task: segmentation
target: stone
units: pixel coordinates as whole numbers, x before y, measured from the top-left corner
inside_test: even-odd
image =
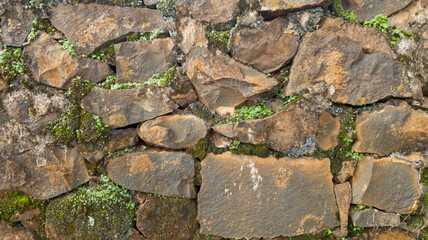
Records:
[[[303,148],[310,139],[314,138],[318,127],[317,114],[294,105],[289,105],[285,109],[267,118],[254,120],[247,120],[214,126],[213,130],[225,136],[239,141],[256,145],[261,144],[265,144],[269,147],[277,151],[288,151],[294,148]]]
[[[32,41],[30,45],[26,47],[23,54],[27,69],[29,70],[36,81],[54,87],[62,89],[68,89],[72,79],[78,76],[93,83],[97,83],[106,79],[106,77],[113,73],[108,64],[101,61],[90,58],[85,58],[78,56],[74,56],[66,50],[59,48],[62,46],[47,34],[42,32],[36,39]]]
[[[129,89],[116,90],[94,87],[91,91],[82,101],[81,105],[84,110],[97,115],[102,119],[103,123],[108,124],[112,128],[122,127],[136,123],[142,122],[171,112],[178,107],[174,102],[170,100],[166,94],[161,91],[159,87],[151,85]]]
[[[408,148],[422,149],[428,146],[428,113],[420,110],[413,110],[410,106],[403,102],[398,106],[388,106],[380,110],[371,113],[367,112],[357,115],[356,126],[357,136],[357,140],[353,147],[356,152],[362,152],[373,153],[384,156],[404,148],[410,149]]]
[[[207,133],[207,128],[203,120],[193,115],[169,115],[167,116],[162,116],[158,118],[146,121],[139,127],[138,134],[143,141],[149,144],[161,147],[175,149],[183,149],[191,147],[197,144],[200,139],[204,138]]]
[[[193,182],[194,172],[194,161],[189,154],[177,152],[152,151],[142,152],[130,153],[108,159],[106,165],[106,169],[109,177],[117,184],[131,190],[160,194],[165,196],[187,198],[196,198],[196,193]]]
[[[30,220],[41,213],[39,208],[37,208],[33,209],[27,210],[21,213],[15,213],[11,220],[13,222],[17,222],[26,220]]]
[[[326,159],[321,160],[310,158],[285,158],[277,159],[273,157],[261,158],[253,156],[237,155],[227,152],[220,155],[209,154],[202,162],[202,185],[198,197],[199,210],[198,219],[201,225],[201,234],[217,235],[227,238],[241,238],[287,236],[292,236],[304,234],[314,234],[338,226],[337,213],[337,208],[333,191],[332,176],[330,172],[330,161]]]
[[[336,237],[346,237],[348,234],[348,216],[351,203],[352,196],[352,192],[350,183],[346,181],[346,183],[334,185],[334,191],[339,211],[340,225],[340,232],[336,233],[335,234]]]
[[[416,1],[407,7],[403,9],[397,13],[388,18],[388,22],[392,25],[407,32],[413,33],[417,31],[419,27],[423,25],[428,22],[428,0],[419,0],[421,1]]]
[[[215,147],[220,148],[224,148],[228,147],[232,144],[233,140],[229,138],[225,137],[222,135],[216,132],[214,132],[211,137],[210,140],[215,146]]]
[[[24,5],[17,3],[9,3],[5,8],[5,12],[1,16],[2,20],[1,22],[2,36],[3,44],[9,46],[18,47],[22,47],[27,37],[30,32],[33,25],[33,21],[35,17],[34,13],[30,10],[25,9]]]
[[[344,9],[352,12],[356,14],[359,21],[361,22],[366,20],[371,19],[376,16],[381,14],[387,16],[388,16],[404,8],[412,2],[412,0],[391,0],[385,1],[381,4],[375,0],[343,0],[342,3]]]
[[[142,8],[121,7],[97,4],[76,4],[74,5],[59,5],[52,8],[52,13],[50,19],[53,26],[64,34],[69,41],[74,45],[76,53],[81,54],[89,55],[102,48],[125,39],[126,35],[137,32],[150,32],[156,29],[165,29],[165,24],[161,12],[157,10]]]
[[[318,133],[317,134],[316,139],[318,147],[325,151],[331,150],[335,148],[337,146],[338,142],[337,137],[339,133],[340,125],[340,116],[333,117],[332,115],[327,112],[323,112],[318,119],[319,123]]]
[[[205,28],[203,24],[189,17],[181,17],[176,19],[175,25],[177,29],[177,43],[180,48],[185,55],[189,54],[192,49],[197,47],[204,48],[208,48],[208,41],[206,37],[206,32]]]
[[[182,75],[178,75],[178,79],[173,82],[167,89],[168,93],[167,93],[169,97],[173,100],[179,105],[184,108],[186,107],[193,102],[197,100],[197,96],[190,81],[187,79],[183,79]]]
[[[11,227],[7,222],[1,221],[0,222],[0,240],[34,240],[38,239],[35,234],[31,231],[30,230],[18,227]]]
[[[364,209],[366,210],[356,211],[351,211],[351,216],[353,224],[356,227],[393,227],[397,226],[401,223],[399,214],[391,213],[387,213],[380,211],[376,209]]]
[[[125,148],[132,147],[138,144],[139,140],[137,132],[135,128],[128,128],[124,129],[119,129],[111,130],[110,133],[107,144],[93,146],[92,144],[78,144],[79,150],[83,157],[88,161],[95,164],[105,157],[109,153],[115,152]]]
[[[1,155],[0,156],[0,190],[9,190],[14,189],[25,184],[26,182],[26,174],[24,169],[20,164],[13,161],[10,161],[6,159],[3,159]]]
[[[336,103],[348,104],[358,106],[369,104],[391,97],[402,98],[408,98],[421,93],[420,84],[414,87],[404,76],[404,66],[398,60],[394,60],[394,54],[391,49],[390,44],[383,33],[374,28],[365,28],[353,22],[346,22],[339,18],[333,19],[327,18],[321,29],[306,34],[293,61],[289,82],[286,89],[285,96],[297,94],[306,89],[310,92],[326,92],[327,98]]]
[[[393,212],[401,214],[410,214],[418,208],[418,201],[421,194],[419,183],[419,173],[415,168],[416,166],[408,161],[394,158],[388,158],[374,159],[367,156],[363,156],[352,180],[352,203],[375,207],[388,212]]]
[[[160,2],[162,1],[160,0],[144,0],[144,5],[147,6],[151,6],[149,7],[155,6]]]
[[[164,39],[159,39],[130,42],[126,42],[115,44],[116,64],[117,83],[136,82],[144,83],[155,74],[163,72],[167,70],[175,64],[175,56],[173,50],[174,44],[171,38],[166,38]]]
[[[213,49],[195,48],[188,56],[184,67],[202,103],[207,106],[209,110],[213,113],[224,107],[229,107],[234,108],[243,104],[250,103],[254,103],[261,99],[271,95],[273,90],[278,84],[276,80],[256,70],[242,64],[231,58],[217,49]]]
[[[197,21],[215,25],[222,24],[231,24],[235,21],[237,17],[240,12],[239,5],[239,1],[237,0],[224,1],[218,0],[200,0],[196,1],[190,0],[177,0],[175,3],[178,12],[182,15],[186,16],[190,16]]]
[[[289,63],[296,53],[299,46],[300,35],[297,30],[292,30],[297,28],[285,18],[277,18],[272,21],[264,22],[256,28],[242,27],[238,27],[234,32],[231,42],[231,46],[234,58],[239,61],[247,65],[249,65],[265,73],[273,72],[278,70],[286,64]]]
[[[403,230],[395,229],[390,229],[392,230],[386,229],[378,229],[374,228],[369,232],[370,236],[370,239],[377,240],[398,240],[396,239],[405,240],[416,240],[416,239],[410,231],[408,232]]]
[[[357,162],[355,161],[346,161],[342,162],[342,167],[339,171],[335,176],[333,180],[337,183],[343,183],[353,176],[354,176],[354,172],[357,165]]]
[[[171,239],[184,240],[191,239],[198,229],[198,223],[196,218],[197,214],[196,201],[187,199],[167,198],[153,196],[148,199],[139,207],[137,215],[137,221],[136,225],[139,231],[144,235],[146,239]]]
[[[269,0],[258,0],[259,6],[259,12],[266,17],[272,18],[277,16],[284,15],[289,12],[301,10],[311,8],[321,7],[325,8],[331,2],[327,0]]]

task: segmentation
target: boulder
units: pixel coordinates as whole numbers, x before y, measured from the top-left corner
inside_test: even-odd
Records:
[[[126,35],[137,32],[150,32],[156,29],[165,29],[165,24],[161,12],[158,10],[143,8],[137,8],[113,6],[97,4],[77,4],[73,5],[59,5],[52,8],[52,13],[50,19],[52,25],[63,33],[70,42],[74,45],[76,53],[88,55],[98,50],[111,44],[125,39]]]
[[[15,3],[10,3],[6,5],[4,13],[0,15],[2,20],[1,22],[2,36],[3,44],[9,46],[18,47],[22,47],[27,37],[30,32],[33,25],[33,21],[35,17],[34,13],[30,10],[25,9],[25,6],[20,4],[16,1]]]
[[[160,73],[167,70],[175,64],[175,56],[173,50],[174,44],[171,38],[166,38],[164,39],[159,39],[120,43],[115,45],[117,79],[116,80],[117,83],[134,82],[145,82],[155,74]]]
[[[196,1],[190,0],[175,0],[175,6],[180,14],[186,16],[190,16],[194,19],[198,21],[203,22],[210,24],[216,25],[221,24],[230,24],[235,21],[239,13],[240,13],[239,2],[238,0],[223,1],[217,0],[200,0]]]
[[[365,28],[351,21],[347,22],[339,18],[333,19],[327,18],[322,28],[314,32],[307,33],[303,39],[292,65],[289,84],[286,89],[286,95],[297,94],[306,88],[311,92],[326,92],[327,98],[337,103],[348,104],[356,106],[360,106],[391,97],[406,98],[421,94],[420,84],[412,85],[404,76],[404,67],[401,62],[395,59],[389,43],[384,34],[374,28]]]
[[[113,73],[108,64],[91,58],[85,58],[78,56],[74,56],[66,50],[60,48],[60,44],[47,34],[42,32],[36,39],[32,41],[30,45],[25,48],[24,53],[24,57],[27,69],[29,70],[36,81],[54,87],[62,89],[67,89],[69,86],[72,79],[78,76],[93,83],[97,83],[106,79],[106,77]]]
[[[334,149],[337,146],[338,142],[337,137],[339,133],[340,125],[340,116],[334,117],[330,114],[327,112],[325,112],[320,115],[318,122],[319,126],[316,138],[317,144],[322,150],[326,151]]]
[[[0,222],[0,239],[3,240],[34,240],[38,239],[34,233],[30,230],[18,227],[11,227],[7,222],[1,221]]]
[[[151,120],[146,121],[139,127],[138,134],[146,143],[157,146],[162,147],[176,149],[184,149],[196,145],[200,139],[204,138],[207,133],[207,128],[203,120],[193,115],[171,115],[167,116],[164,116]]]
[[[379,111],[363,113],[357,116],[356,124],[357,140],[353,147],[353,150],[360,152],[374,153],[383,156],[390,154],[392,152],[405,148],[409,149],[410,148],[422,149],[428,146],[428,113],[420,110],[413,110],[410,106],[403,102],[398,106],[388,106]]]
[[[354,226],[357,227],[395,227],[399,225],[401,223],[399,214],[391,213],[387,213],[380,211],[376,209],[364,209],[366,210],[356,211],[352,211],[351,214],[352,221]]]
[[[348,216],[351,203],[352,196],[352,192],[350,183],[346,181],[346,183],[334,185],[334,191],[339,211],[340,225],[340,231],[336,232],[335,231],[335,236],[338,237],[346,237],[348,234]]]
[[[361,160],[352,180],[352,203],[375,207],[388,212],[393,212],[401,214],[410,214],[418,208],[418,201],[421,194],[421,190],[419,184],[419,173],[415,168],[416,166],[408,161],[394,158],[388,158],[374,159],[365,155]]]
[[[109,177],[116,183],[128,189],[132,190],[159,194],[171,197],[192,198],[196,198],[196,192],[194,187],[193,180],[195,174],[194,169],[194,161],[191,156],[185,153],[160,151],[162,152],[148,151],[150,152],[142,152],[130,153],[108,159],[106,163],[106,169]]]
[[[289,63],[296,53],[299,46],[300,35],[295,25],[285,18],[277,18],[272,21],[266,22],[255,28],[245,27],[240,27],[235,30],[231,41],[231,45],[234,58],[243,63],[252,66],[265,73],[273,72],[279,69],[286,64]]]
[[[282,15],[292,11],[296,11],[310,8],[321,7],[325,8],[331,2],[328,0],[272,0],[258,0],[259,6],[259,12],[266,17],[270,18]]]
[[[129,89],[116,90],[94,87],[91,91],[82,101],[81,105],[84,110],[97,115],[102,119],[103,123],[108,124],[112,128],[122,127],[136,123],[142,122],[171,112],[178,107],[166,94],[162,92],[160,88],[156,86],[151,85]]]
[[[342,4],[344,9],[353,12],[357,15],[358,20],[361,22],[366,20],[371,19],[376,16],[381,14],[387,16],[388,16],[404,8],[412,2],[412,0],[393,0],[383,1],[381,5],[377,0],[342,0]]]
[[[327,229],[333,228],[339,225],[337,218],[337,208],[333,191],[333,184],[330,169],[330,161],[326,159],[321,160],[309,158],[285,158],[277,159],[273,157],[261,158],[253,156],[235,155],[228,152],[219,155],[209,154],[202,162],[202,185],[198,197],[199,208],[198,219],[201,225],[201,233],[222,236],[228,238],[241,238],[287,236],[292,236],[304,234],[314,234]]]

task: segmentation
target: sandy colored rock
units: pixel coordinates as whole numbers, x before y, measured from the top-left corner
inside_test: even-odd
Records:
[[[416,94],[421,94],[420,84],[414,86],[403,76],[404,66],[398,60],[394,60],[389,41],[381,32],[374,28],[365,28],[353,22],[346,22],[339,18],[333,19],[327,18],[322,28],[314,32],[307,33],[303,39],[292,65],[289,84],[286,89],[286,95],[297,94],[306,88],[311,92],[320,92],[325,91],[328,98],[334,102],[339,103],[360,106],[391,97],[404,98],[411,97]]]
[[[342,4],[344,9],[352,12],[356,14],[359,21],[364,21],[372,18],[376,16],[381,14],[387,16],[388,16],[406,7],[413,0],[389,0],[381,2],[374,0],[342,0]]]
[[[27,210],[21,213],[17,213],[12,217],[11,221],[16,222],[20,221],[29,220],[33,219],[33,218],[41,213],[39,208],[37,208],[33,209]]]
[[[276,71],[289,62],[290,62],[296,53],[299,46],[300,34],[294,29],[298,28],[284,18],[276,18],[275,20],[267,22],[255,28],[250,28],[246,27],[235,29],[231,43],[234,58],[243,63],[252,66],[261,71],[267,73]]]
[[[103,47],[105,47],[111,44],[125,39],[126,35],[137,32],[150,32],[156,29],[164,29],[165,25],[160,11],[146,8],[139,8],[123,7],[95,4],[77,4],[73,5],[59,5],[52,8],[52,13],[50,19],[53,26],[62,32],[66,37],[75,47],[76,53],[88,55]]]
[[[319,7],[325,7],[331,2],[327,0],[258,0],[259,5],[260,7],[259,11],[264,15],[269,17],[273,17],[286,14],[287,12],[296,11],[304,9]]]
[[[367,156],[363,156],[352,180],[352,203],[375,207],[388,212],[393,212],[401,214],[409,214],[416,210],[418,206],[419,198],[421,194],[419,183],[419,173],[415,168],[416,166],[409,162],[401,159],[389,158],[374,159]]]
[[[175,64],[175,58],[173,50],[174,44],[171,38],[164,38],[166,39],[143,40],[144,41],[126,42],[120,43],[115,45],[117,83],[136,82],[144,83],[155,74],[160,73],[167,70]]]
[[[405,240],[416,240],[416,238],[409,232],[405,232],[404,230],[394,229],[391,230],[387,229],[377,229],[375,228],[370,231],[370,238],[374,240],[398,240],[396,239]]]
[[[421,1],[416,1],[407,7],[403,9],[397,13],[388,18],[388,22],[398,28],[403,30],[407,32],[414,32],[419,27],[428,22],[428,0],[419,0]]]
[[[204,138],[207,133],[207,128],[203,120],[193,115],[171,115],[167,116],[164,116],[151,120],[146,121],[139,127],[138,134],[146,143],[157,146],[162,147],[176,149],[184,149],[195,145],[200,139]]]
[[[160,0],[144,0],[144,5],[147,6],[155,6],[160,2],[162,1]]]
[[[383,212],[376,209],[364,209],[366,210],[356,211],[351,211],[351,216],[353,224],[356,227],[392,227],[397,226],[401,223],[399,214]]]
[[[5,159],[0,155],[0,190],[10,190],[23,185],[26,183],[26,174],[24,169],[19,163]]]
[[[204,48],[208,48],[208,41],[206,37],[206,32],[205,28],[203,24],[189,17],[181,17],[176,19],[176,23],[175,24],[177,29],[178,37],[177,43],[180,48],[184,54],[189,54],[191,49],[199,47]]]
[[[352,192],[350,183],[346,181],[346,183],[334,185],[334,191],[338,207],[339,212],[340,224],[340,231],[336,233],[335,234],[336,237],[346,237],[348,234],[348,216],[351,203],[352,196]]]
[[[178,74],[178,78],[168,86],[167,91],[168,96],[173,100],[179,105],[182,107],[186,107],[193,102],[197,100],[197,96],[190,81],[186,78],[185,78],[180,74]]]
[[[357,116],[356,124],[357,140],[353,147],[353,150],[360,152],[374,153],[383,156],[390,154],[392,152],[405,148],[411,148],[422,149],[428,146],[428,113],[420,110],[413,110],[410,106],[403,102],[398,106],[388,106],[381,110],[371,113],[367,112]]]
[[[294,148],[299,148],[304,147],[305,143],[315,136],[318,127],[317,114],[294,105],[289,105],[285,109],[267,118],[255,120],[247,120],[220,125],[213,127],[213,130],[227,137],[235,139],[246,143],[250,143],[256,145],[261,144],[265,144],[269,147],[277,151],[288,151]]]
[[[160,151],[162,152],[142,152],[130,153],[108,159],[106,165],[106,169],[109,177],[116,183],[128,189],[132,190],[159,194],[170,197],[193,198],[197,197],[193,182],[194,172],[194,161],[191,156],[186,153],[172,152]]]
[[[210,140],[217,148],[224,148],[228,147],[232,144],[233,140],[229,138],[225,137],[222,135],[216,132],[214,132],[211,137]]]
[[[1,16],[2,21],[1,22],[2,36],[3,44],[9,46],[18,47],[22,47],[22,46],[31,30],[35,17],[34,13],[30,10],[25,9],[25,6],[15,1],[14,3],[10,3],[6,5],[4,13]]]
[[[330,163],[328,159],[319,160],[310,158],[299,158],[295,159],[287,158],[277,159],[273,157],[263,158],[253,156],[235,155],[227,152],[220,155],[209,154],[202,162],[202,185],[198,197],[199,208],[198,219],[201,225],[201,233],[233,238],[272,237],[281,235],[290,236],[305,234],[313,234],[339,225],[336,218],[337,208],[333,191],[332,177],[330,171]]]
[[[339,172],[335,175],[334,180],[337,183],[343,183],[347,181],[348,179],[354,175],[355,169],[357,165],[357,162],[355,161],[345,161],[343,162],[342,163],[342,167]]]
[[[219,24],[223,24],[232,23],[237,17],[240,11],[239,6],[239,0],[220,1],[222,0],[200,0],[196,1],[190,0],[177,0],[175,3],[178,12],[182,15],[186,16],[190,16],[198,21],[207,23],[215,25]]]
[[[7,222],[1,221],[0,224],[0,240],[35,240],[37,239],[35,235],[32,231],[23,228],[15,227],[11,227]]]
[[[78,76],[93,83],[97,83],[106,79],[106,77],[113,73],[108,64],[91,58],[85,58],[78,56],[74,56],[66,50],[59,48],[62,46],[47,34],[42,32],[36,39],[32,41],[30,45],[25,48],[24,53],[24,57],[27,69],[29,70],[36,81],[56,88],[67,89],[72,79]]]
[[[117,90],[106,89],[98,87],[94,87],[91,91],[82,101],[82,108],[90,113],[98,115],[102,119],[103,123],[108,124],[112,128],[122,127],[136,123],[142,122],[171,112],[178,107],[174,102],[170,100],[166,94],[161,91],[159,87],[151,85],[136,88]]]
[[[334,117],[330,114],[327,112],[323,112],[318,119],[319,123],[318,133],[317,134],[316,138],[317,144],[322,150],[327,151],[335,148],[338,144],[337,137],[339,133],[340,125],[340,116]]]

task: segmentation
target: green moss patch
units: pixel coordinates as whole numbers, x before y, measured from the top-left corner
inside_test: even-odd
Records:
[[[22,49],[20,48],[9,47],[5,45],[3,45],[3,49],[0,53],[0,64],[2,68],[2,74],[7,85],[11,84],[14,81],[21,75],[25,75],[25,69],[24,62],[22,56]]]
[[[4,195],[0,200],[0,219],[5,221],[10,222],[11,218],[17,213],[21,213],[27,210],[32,209],[39,208],[43,216],[46,204],[46,201],[39,200],[20,192],[9,192]]]

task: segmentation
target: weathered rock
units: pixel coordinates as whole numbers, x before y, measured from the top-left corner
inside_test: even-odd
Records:
[[[234,58],[245,64],[250,65],[263,72],[267,73],[276,71],[289,62],[290,62],[296,53],[299,46],[300,34],[294,29],[298,29],[285,18],[276,18],[275,20],[267,22],[255,28],[249,28],[247,27],[235,29],[231,43]]]
[[[107,160],[106,167],[108,175],[114,182],[128,189],[132,190],[159,194],[172,197],[195,198],[196,192],[193,184],[194,170],[194,161],[191,156],[185,153],[171,152],[137,152],[111,158]]]
[[[319,127],[318,132],[316,138],[317,144],[322,150],[327,151],[335,148],[338,144],[337,137],[339,133],[340,125],[340,116],[335,117],[331,116],[332,115],[327,112],[323,112],[318,119],[319,123]]]
[[[149,32],[158,29],[165,29],[165,24],[159,10],[155,10],[144,8],[139,8],[121,7],[96,4],[77,4],[75,5],[60,5],[52,8],[52,14],[50,19],[54,27],[64,33],[67,38],[75,47],[76,53],[88,55],[101,48],[124,39],[128,34],[136,32]]]
[[[310,158],[301,158],[295,159],[287,158],[277,159],[273,157],[261,158],[251,156],[235,155],[228,152],[219,155],[209,154],[202,163],[202,185],[198,198],[199,207],[198,218],[201,225],[201,233],[233,238],[272,237],[281,235],[286,236],[291,236],[303,234],[313,234],[328,228],[333,228],[339,224],[336,218],[337,210],[333,189],[332,177],[330,171],[330,163],[328,159],[319,160]]]
[[[30,220],[34,217],[41,214],[39,213],[41,213],[39,208],[37,208],[33,209],[27,210],[21,213],[19,213],[19,212],[14,215],[11,220],[13,222],[17,222],[26,220]]]
[[[11,227],[7,222],[1,221],[0,224],[0,239],[3,240],[35,240],[37,239],[35,235],[32,231],[23,228],[15,227]]]
[[[196,204],[194,200],[169,198],[155,197],[151,197],[140,206],[137,215],[137,221],[136,225],[139,231],[148,239],[171,239],[184,240],[191,239],[198,229],[198,223],[196,218],[197,214]]]
[[[351,185],[347,182],[342,184],[334,185],[334,191],[339,211],[340,223],[340,232],[335,233],[336,238],[337,237],[346,237],[348,234],[348,216],[351,203],[352,195]]]
[[[144,0],[144,5],[147,6],[155,6],[160,2],[162,1],[160,0]]]
[[[351,211],[351,216],[353,224],[356,227],[379,227],[398,226],[400,223],[400,216],[399,214],[391,213],[387,213],[380,211],[376,209],[364,209],[366,210],[356,211]]]
[[[428,113],[418,110],[414,110],[404,102],[397,106],[388,106],[381,110],[370,113],[367,112],[357,116],[356,124],[357,138],[357,142],[354,144],[353,149],[358,152],[363,152],[374,153],[382,156],[387,155],[394,151],[397,151],[403,148],[417,148],[421,149],[428,146]]]
[[[87,111],[93,114],[99,115],[104,123],[109,125],[112,128],[117,128],[145,121],[171,112],[178,107],[174,102],[170,100],[166,94],[164,93],[156,86],[150,85],[131,89],[115,90],[94,87],[90,92],[82,101],[82,108]]]
[[[226,55],[219,50],[213,49],[209,50],[202,48],[196,48],[188,56],[185,66],[188,76],[194,86],[197,93],[200,98],[201,102],[205,104],[212,113],[223,107],[233,108],[248,102],[254,102],[271,94],[271,91],[279,84],[276,80],[238,62]]]
[[[31,30],[35,16],[32,11],[26,10],[24,6],[16,2],[17,3],[9,3],[5,8],[5,12],[1,16],[2,19],[1,24],[3,43],[7,45],[7,46],[22,47],[22,46]]]
[[[290,81],[286,89],[286,95],[296,94],[305,89],[309,89],[310,92],[320,92],[319,88],[327,92],[327,97],[334,102],[359,106],[372,103],[390,97],[404,98],[411,97],[417,94],[421,94],[420,84],[412,88],[403,75],[404,67],[399,61],[393,59],[393,53],[390,47],[389,42],[381,32],[374,28],[364,28],[353,22],[345,22],[340,18],[333,19],[327,18],[323,26],[320,30],[306,34],[293,62],[290,77]]]
[[[233,141],[232,139],[225,137],[222,135],[216,132],[214,132],[211,137],[210,140],[217,148],[225,148],[231,145]]]
[[[24,53],[24,58],[28,69],[36,81],[54,87],[64,89],[68,88],[72,78],[79,76],[94,83],[100,82],[113,73],[108,64],[91,58],[85,58],[78,56],[74,56],[66,50],[60,49],[61,45],[47,34],[42,32],[30,45],[25,48]]]
[[[419,185],[419,173],[413,164],[407,161],[399,159],[392,158],[372,159],[374,158],[364,156],[360,162],[352,181],[352,203],[375,207],[388,212],[394,212],[402,214],[409,214],[418,208],[418,200],[420,196],[421,192]]]
[[[132,128],[126,128],[128,129],[111,130],[110,133],[107,144],[99,146],[97,144],[96,146],[88,144],[78,144],[79,150],[83,157],[88,161],[92,163],[97,163],[103,158],[110,152],[114,152],[119,150],[137,145],[138,141],[139,141],[138,136],[136,129]]]
[[[162,147],[176,149],[183,149],[188,148],[196,144],[200,139],[204,138],[207,132],[207,128],[203,120],[193,115],[172,115],[168,116],[164,116],[144,122],[139,129],[138,134],[146,143],[157,146]]]
[[[182,107],[186,107],[197,99],[197,96],[190,81],[189,80],[184,78],[181,74],[178,74],[178,79],[173,82],[167,89],[169,97]]]
[[[347,181],[348,179],[354,175],[354,172],[357,165],[357,162],[355,161],[345,161],[343,162],[342,163],[342,167],[340,170],[335,176],[333,180],[337,183],[343,183]]]
[[[174,44],[171,38],[167,38],[163,39],[159,39],[120,43],[115,45],[116,61],[117,77],[116,82],[120,83],[131,82],[145,82],[155,74],[160,73],[172,67],[175,63],[175,57],[173,52]]]
[[[294,105],[289,105],[287,108],[267,118],[256,120],[248,120],[220,125],[213,127],[213,130],[227,137],[235,139],[247,143],[256,144],[264,144],[273,149],[279,151],[288,151],[294,148],[299,148],[304,147],[305,143],[315,136],[317,129],[317,114]]]
[[[416,77],[421,80],[421,81],[423,85],[423,92],[424,96],[428,96],[428,41],[428,24],[426,24],[421,28],[419,36],[421,36],[420,37],[417,49],[415,50],[415,54],[413,58],[414,60],[415,58],[415,68],[417,73],[415,77]]]
[[[378,229],[374,228],[370,230],[369,234],[369,238],[375,240],[398,240],[396,239],[405,240],[416,240],[416,239],[410,231],[408,232],[397,228],[393,229]]]
[[[204,22],[215,25],[220,24],[225,24],[232,23],[237,17],[240,11],[238,4],[238,0],[225,1],[217,0],[200,0],[196,1],[190,0],[177,0],[175,3],[177,10],[181,15],[188,16],[192,16],[192,18],[198,20],[196,21]]]
[[[189,54],[191,49],[199,47],[204,48],[208,48],[208,41],[206,37],[206,32],[205,28],[202,23],[198,22],[190,17],[181,17],[177,19],[175,24],[177,29],[178,37],[177,41],[178,45],[185,55]]]
[[[400,11],[392,16],[388,18],[388,22],[398,28],[403,30],[407,32],[415,32],[420,27],[424,24],[428,22],[428,0],[420,0],[413,3],[408,7]]]
[[[260,7],[259,11],[265,16],[269,17],[273,17],[283,15],[291,11],[296,11],[304,9],[319,7],[325,7],[331,2],[327,0],[269,0],[258,0],[259,5]]]
[[[364,21],[372,18],[380,14],[388,16],[406,7],[413,0],[391,0],[385,1],[381,4],[375,0],[343,0],[342,3],[344,9],[354,12],[356,14],[359,21]]]
[[[14,189],[25,184],[26,182],[26,174],[23,167],[18,163],[5,159],[4,160],[0,154],[0,190],[7,190]]]

